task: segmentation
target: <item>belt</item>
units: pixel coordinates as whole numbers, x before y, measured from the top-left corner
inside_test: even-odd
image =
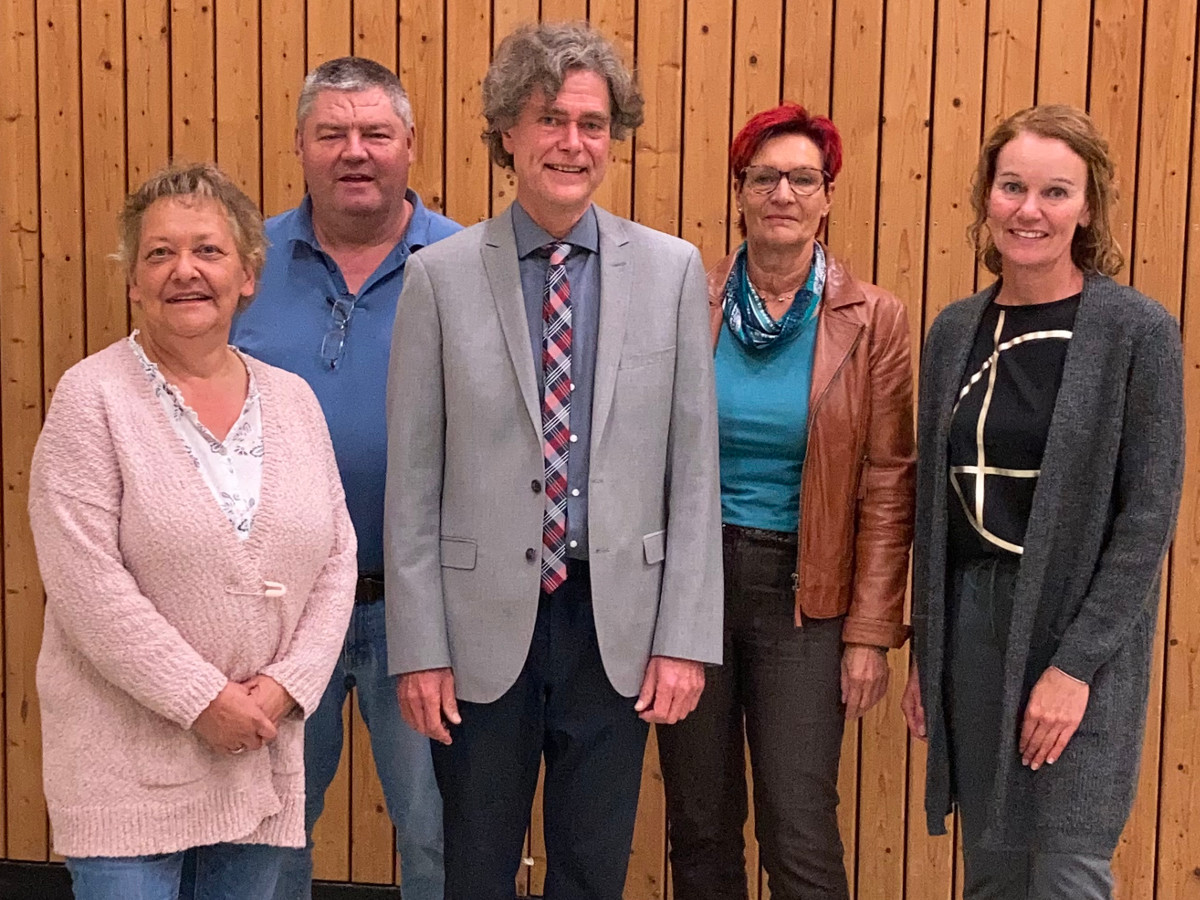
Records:
[[[384,598],[384,575],[383,571],[360,573],[357,581],[355,597],[355,605],[366,605],[374,603]]]
[[[797,532],[786,532],[743,526],[727,523],[722,523],[722,533],[728,538],[744,538],[755,542],[777,544],[782,545],[795,544],[799,541]]]

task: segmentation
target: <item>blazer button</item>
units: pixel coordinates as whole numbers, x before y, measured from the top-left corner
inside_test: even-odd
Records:
[[[531,481],[531,489],[533,493],[537,494],[541,492],[542,486],[539,480],[535,479]]]
[[[537,554],[535,548],[528,548],[525,552],[525,557],[527,561],[531,562],[535,561]]]

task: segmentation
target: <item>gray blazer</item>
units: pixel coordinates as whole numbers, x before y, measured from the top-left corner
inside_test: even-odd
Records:
[[[418,251],[408,262],[394,332],[388,391],[388,465],[384,540],[389,666],[393,674],[451,665],[460,699],[491,703],[515,683],[528,653],[538,605],[544,495],[539,491],[544,469],[539,401],[510,211]],[[591,430],[588,539],[595,622],[604,668],[618,693],[635,696],[651,654],[720,663],[722,647],[722,590],[716,410],[704,270],[692,245],[597,209],[601,268],[601,295]]]
[[[1086,277],[1027,528],[1014,599],[1003,685],[1003,726],[996,739],[1004,748],[994,782],[987,839],[1049,851],[1111,856],[1131,808],[1138,775],[1162,564],[1173,532],[1181,496],[1184,451],[1181,337],[1178,324],[1160,304],[1101,275]],[[913,636],[930,741],[925,802],[930,833],[942,834],[952,795],[942,690],[947,584],[947,449],[952,408],[982,313],[995,292],[995,285],[942,311],[931,328],[922,355],[918,424],[918,480],[913,582]],[[1016,744],[1029,688],[1050,664],[1090,683],[1091,693],[1082,723],[1058,762],[1033,772],[1021,766]]]

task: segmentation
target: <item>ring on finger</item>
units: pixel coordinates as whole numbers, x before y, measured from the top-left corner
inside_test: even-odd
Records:
[[[231,751],[230,750],[231,754],[235,755],[243,753],[247,748],[245,745],[242,745],[237,748]]]

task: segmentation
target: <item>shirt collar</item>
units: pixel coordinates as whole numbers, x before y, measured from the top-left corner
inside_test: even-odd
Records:
[[[406,259],[407,256],[431,242],[430,230],[433,219],[417,193],[409,187],[404,195],[412,207],[412,214],[404,233],[396,246],[385,260],[384,266]],[[302,244],[312,251],[323,252],[316,236],[312,220],[312,203],[310,195],[306,194],[296,210],[296,215],[291,218],[284,239],[294,245],[298,243]],[[394,258],[398,252],[398,258]]]
[[[559,242],[534,221],[518,202],[512,204],[512,219],[517,247],[518,257],[523,259],[548,244]],[[589,205],[584,214],[562,241],[594,253],[598,253],[599,243],[597,219],[593,205]]]

